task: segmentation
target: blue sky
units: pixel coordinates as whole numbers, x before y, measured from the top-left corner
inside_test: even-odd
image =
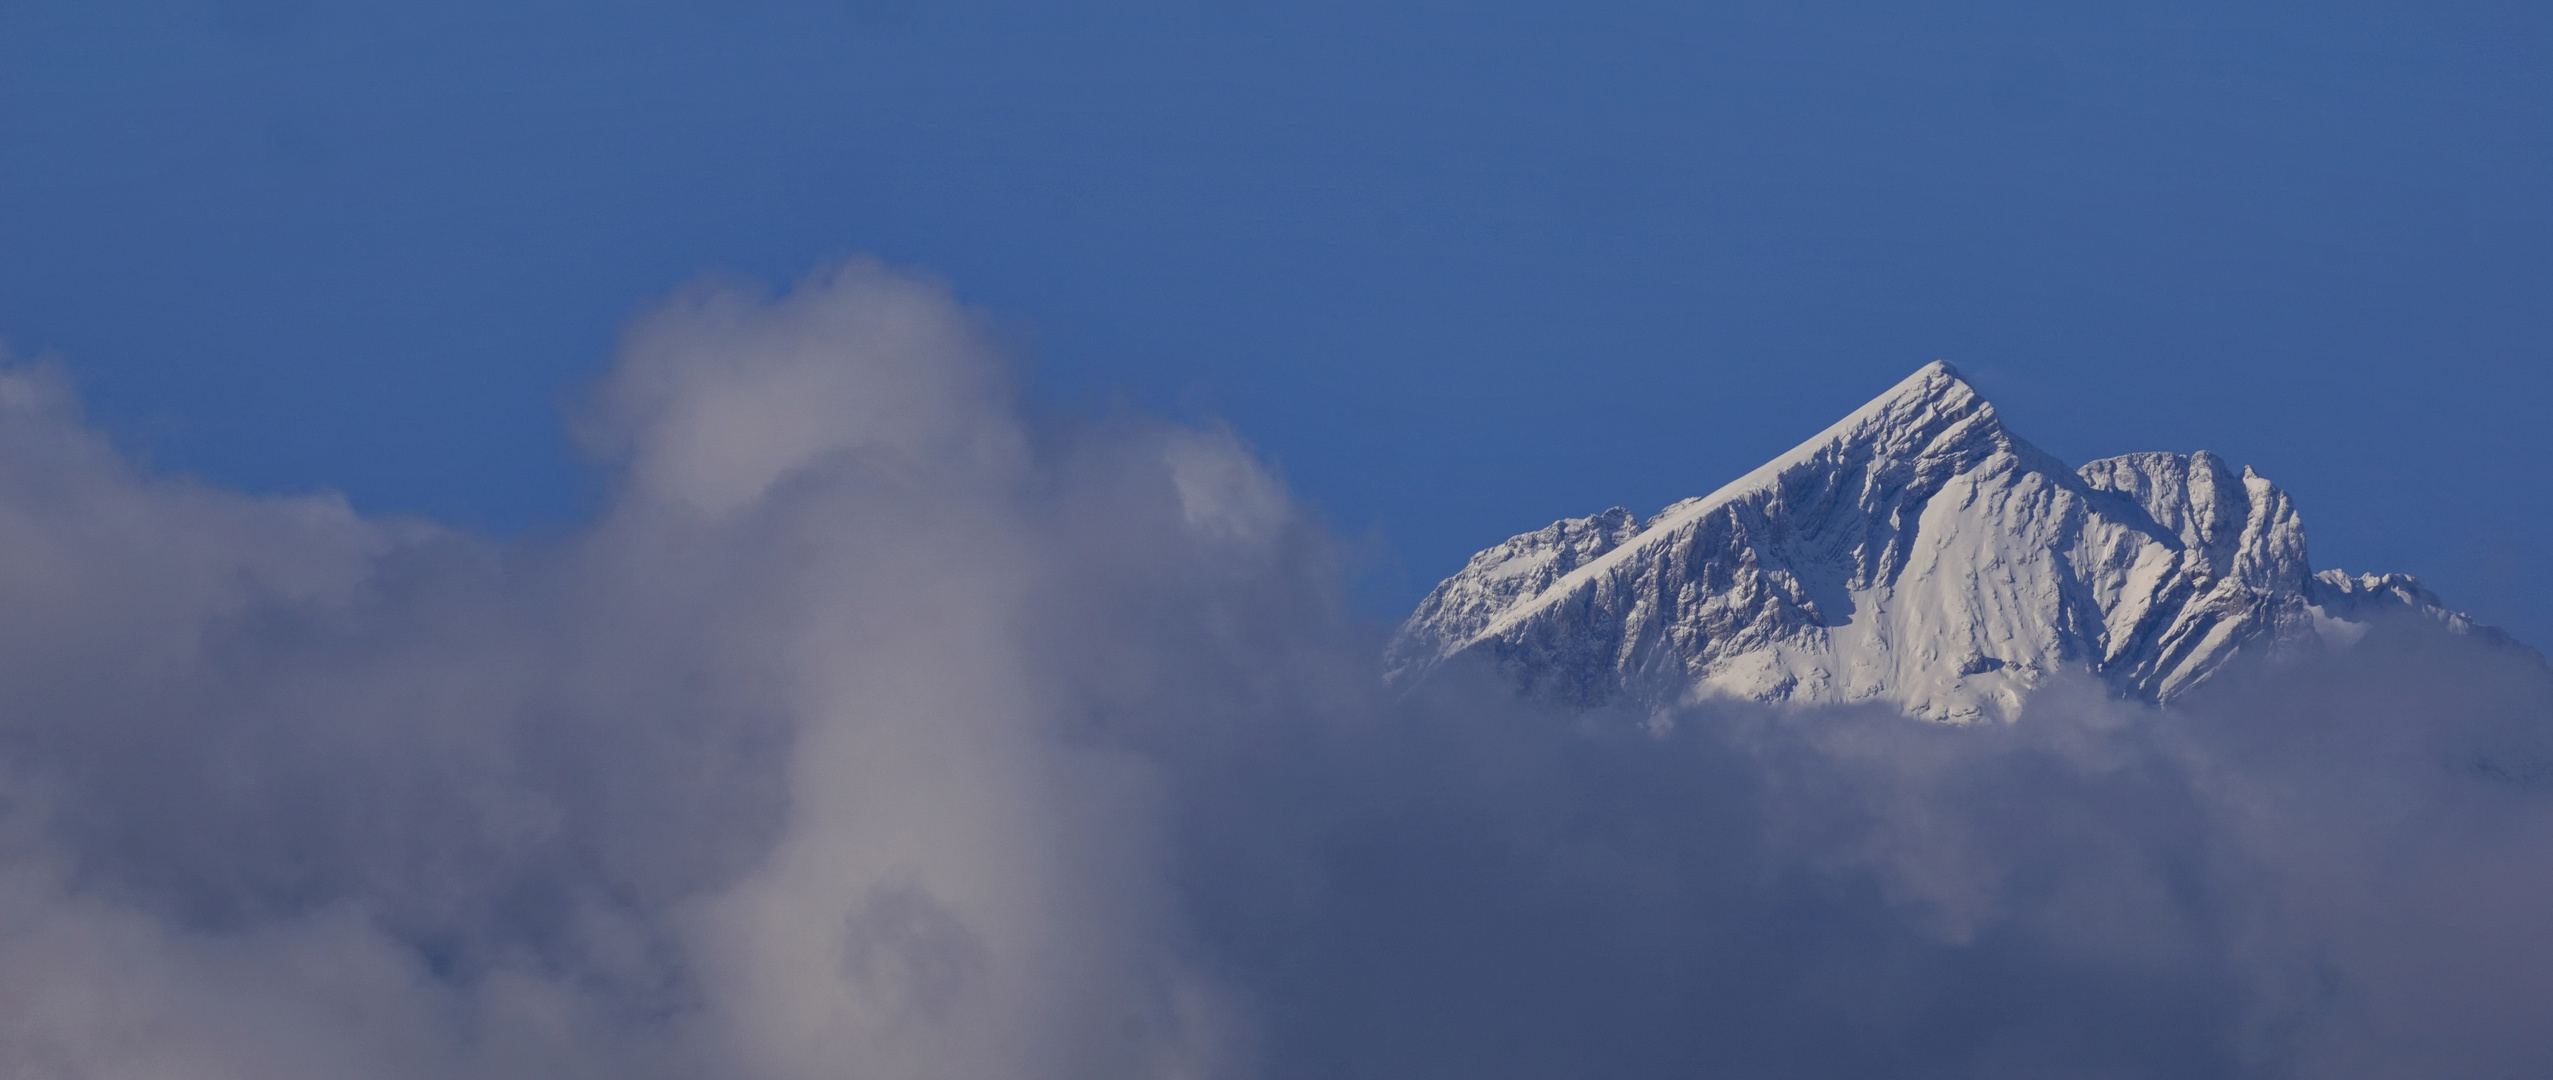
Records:
[[[342,489],[364,510],[419,513],[508,534],[576,522],[593,492],[559,427],[634,312],[706,270],[784,282],[824,259],[865,252],[929,270],[1016,326],[1054,396],[1226,419],[1376,557],[1363,594],[1377,613],[1397,611],[1474,549],[1555,518],[1624,503],[1643,513],[1744,472],[1933,357],[1959,363],[2029,437],[2069,461],[2131,450],[2209,448],[2257,466],[2297,495],[2322,566],[2417,572],[2458,605],[2541,645],[2553,640],[2548,346],[2553,298],[2553,12],[2527,4],[2175,3],[2136,5],[1181,3],[1055,5],[884,0],[409,5],[241,0],[228,3],[0,3],[0,340],[68,363],[100,421],[162,465],[257,490]]]

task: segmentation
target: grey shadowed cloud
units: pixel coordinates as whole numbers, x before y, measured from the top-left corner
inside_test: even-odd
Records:
[[[86,426],[59,371],[21,364],[0,381],[0,1075],[39,1077],[1227,1077],[2511,1075],[2553,1064],[2532,1004],[2553,999],[2553,940],[2533,925],[2553,882],[2553,683],[2533,654],[2392,626],[2347,656],[2256,665],[2163,712],[2060,686],[2008,727],[1941,729],[1880,712],[1699,706],[1665,719],[1548,713],[1457,677],[1399,696],[1378,685],[1376,632],[1343,609],[1339,548],[1234,434],[1139,417],[1063,414],[1026,397],[998,340],[939,283],[853,260],[773,294],[713,281],[639,319],[576,427],[614,486],[597,517],[571,537],[503,546],[420,522],[364,519],[333,497],[254,497],[135,467]]]

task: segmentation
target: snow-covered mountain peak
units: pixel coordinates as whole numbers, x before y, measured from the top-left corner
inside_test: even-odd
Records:
[[[1956,428],[1963,432],[2001,426],[1992,405],[1970,385],[1952,364],[1937,360],[1925,365],[1886,392],[1878,396],[1805,445],[1857,435],[1885,436],[1897,432],[1925,432],[1937,435]]]
[[[1492,664],[1530,694],[1580,703],[1725,695],[1772,701],[1895,700],[1915,716],[1957,721],[2014,716],[2028,691],[2058,670],[2089,671],[2132,699],[2167,700],[2201,681],[2239,651],[2347,639],[2377,609],[2419,610],[2458,630],[2471,627],[2408,579],[2311,574],[2301,522],[2286,494],[2248,468],[2237,472],[2215,454],[2130,454],[2072,469],[2008,432],[1993,407],[1947,363],[1931,363],[1814,437],[1713,493],[1675,503],[1643,522],[1624,509],[1558,522],[1479,553],[1425,598],[1387,654],[1390,675],[1406,681],[1455,658]]]
[[[1802,467],[1866,464],[1879,461],[1960,460],[2013,450],[2014,442],[1994,408],[1946,362],[1934,361],[1814,437],[1713,494],[1670,506],[1666,514],[1743,490]]]

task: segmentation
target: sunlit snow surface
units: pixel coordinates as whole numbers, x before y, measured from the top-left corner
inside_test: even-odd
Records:
[[[2266,479],[2210,454],[2132,453],[2072,469],[2008,431],[1995,409],[1947,363],[1934,362],[1800,446],[1707,496],[1682,501],[1639,523],[1624,508],[1560,522],[1481,552],[1427,596],[1393,642],[1387,661],[1394,679],[1409,681],[1450,660],[1488,662],[1534,696],[1587,704],[1731,697],[1770,702],[1894,701],[1915,717],[1956,722],[2013,718],[2029,690],[2060,670],[2089,671],[2127,699],[2166,702],[2206,679],[2238,652],[2347,647],[2380,610],[2418,611],[2460,632],[2483,631],[2407,577],[2311,572],[2302,524],[2288,496]]]

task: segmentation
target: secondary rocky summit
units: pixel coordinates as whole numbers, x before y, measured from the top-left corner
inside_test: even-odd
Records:
[[[2240,651],[2349,644],[2382,612],[2418,613],[2458,633],[2477,629],[2410,578],[2310,571],[2302,525],[2287,495],[2247,467],[2238,474],[2209,452],[2129,454],[2073,469],[2008,432],[1994,409],[1947,363],[1933,363],[1807,442],[1710,495],[1679,502],[1642,522],[1620,507],[1515,537],[1481,553],[1429,594],[1393,641],[1386,661],[1393,679],[1409,680],[1450,661],[1489,663],[1531,695],[1585,705],[1727,696],[1773,702],[1893,701],[1918,718],[1960,722],[2014,717],[2026,693],[2060,670],[2089,672],[2126,698],[2165,703],[2206,679]]]

